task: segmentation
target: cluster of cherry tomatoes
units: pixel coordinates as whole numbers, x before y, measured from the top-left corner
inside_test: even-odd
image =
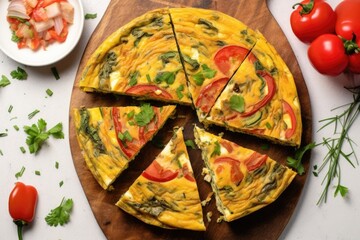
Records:
[[[292,8],[296,8],[292,13],[290,19],[291,26],[294,33],[300,40],[306,43],[310,43],[308,50],[308,56],[311,63],[316,70],[321,73],[326,75],[335,76],[348,71],[356,74],[360,74],[360,0],[343,0],[334,9],[327,3],[323,0],[305,0],[300,3],[295,4]]]

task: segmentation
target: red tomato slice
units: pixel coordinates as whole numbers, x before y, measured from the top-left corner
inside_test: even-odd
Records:
[[[203,112],[208,113],[215,102],[217,98],[217,97],[222,90],[226,84],[228,82],[229,78],[221,78],[219,79],[214,81],[203,88],[202,88],[198,98],[195,105],[196,107],[201,109]]]
[[[288,114],[290,117],[291,123],[291,127],[286,130],[285,134],[285,138],[288,139],[294,135],[296,128],[296,123],[297,125],[296,118],[295,114],[291,106],[284,100],[282,101],[282,105],[284,113],[284,114]]]
[[[245,164],[248,170],[248,171],[252,171],[258,168],[263,165],[268,157],[267,155],[263,155],[257,152],[254,152],[249,158],[245,160]]]
[[[154,85],[146,84],[140,84],[131,87],[125,91],[125,93],[141,96],[146,96],[154,98],[172,99],[172,95],[165,90],[160,88]],[[160,92],[159,93],[158,95],[156,91]]]
[[[237,68],[246,57],[249,51],[248,49],[239,46],[233,45],[229,45],[227,46],[222,47],[224,48],[219,49],[215,55],[214,60],[215,63],[221,72],[230,77]]]
[[[183,174],[186,179],[192,182],[195,182],[195,179],[192,172],[190,172],[188,166],[186,165],[184,165],[182,169]]]
[[[153,107],[155,114],[154,118],[145,126],[139,128],[139,140],[143,143],[147,142],[159,128],[160,112],[159,108]]]
[[[117,137],[117,140],[120,147],[124,154],[130,159],[138,152],[141,146],[141,143],[135,139],[134,139],[130,142],[126,142],[126,144],[125,144]],[[118,136],[119,133],[123,133],[122,130],[122,125],[120,121],[119,122],[120,113],[118,108],[117,107],[113,107],[112,112],[113,121],[115,130],[116,136]]]
[[[173,171],[168,169],[164,169],[157,161],[153,161],[151,165],[144,171],[143,170],[142,176],[148,179],[149,180],[157,182],[166,182],[171,180],[177,177],[178,173],[177,171]]]
[[[226,149],[230,154],[233,150],[233,148],[231,143],[227,141],[224,140],[220,142],[220,145],[224,147],[225,149],[226,147]]]
[[[247,108],[249,109],[243,113],[241,113],[242,118],[243,117],[247,117],[252,115],[258,111],[258,110],[264,106],[272,99],[275,94],[276,90],[276,87],[274,79],[268,72],[264,71],[257,71],[257,75],[264,79],[266,83],[268,88],[268,92],[265,97],[255,104]]]
[[[238,185],[242,180],[244,176],[240,169],[240,162],[237,160],[233,158],[229,157],[221,157],[216,159],[215,159],[214,163],[219,165],[216,170],[216,171],[218,174],[223,171],[224,167],[220,165],[223,164],[228,164],[232,167],[231,168],[230,172],[231,180],[235,185]]]

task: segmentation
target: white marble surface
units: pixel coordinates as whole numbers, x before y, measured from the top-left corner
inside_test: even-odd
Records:
[[[15,174],[23,165],[26,169],[19,181],[36,186],[39,193],[39,200],[34,223],[24,228],[24,239],[106,239],[96,222],[82,189],[73,164],[69,145],[68,130],[69,126],[68,117],[70,100],[73,83],[81,56],[88,40],[95,28],[110,1],[82,0],[85,13],[97,13],[97,19],[85,20],[85,29],[79,44],[73,53],[60,62],[47,67],[35,68],[22,66],[10,59],[0,51],[0,75],[6,75],[10,79],[10,72],[20,66],[28,72],[29,78],[25,81],[11,80],[11,85],[0,89],[0,133],[7,130],[8,136],[0,139],[0,148],[3,154],[0,158],[0,239],[17,239],[16,227],[8,213],[8,197],[16,181]],[[295,212],[280,239],[358,239],[360,235],[358,220],[360,216],[360,189],[357,184],[360,180],[359,167],[353,168],[342,160],[342,183],[350,189],[347,199],[333,198],[331,191],[327,204],[319,206],[315,205],[323,188],[321,184],[322,176],[316,178],[310,173]],[[298,60],[308,87],[311,99],[313,114],[314,141],[319,141],[324,137],[333,135],[331,129],[326,129],[320,132],[315,132],[320,128],[319,120],[334,115],[331,109],[351,101],[352,95],[343,88],[344,84],[350,84],[345,76],[333,77],[328,77],[318,74],[311,66],[306,56],[307,46],[296,39],[291,30],[289,20],[292,5],[297,1],[269,0],[269,8],[279,23],[288,38]],[[36,156],[28,153],[24,154],[19,150],[21,146],[27,147],[25,143],[25,135],[22,130],[17,131],[12,127],[17,124],[21,129],[25,125],[30,125],[36,122],[40,118],[45,118],[49,128],[61,121],[64,125],[65,139],[61,140],[50,139]],[[58,205],[63,197],[74,199],[74,205],[70,223],[62,227],[49,227],[44,219],[48,212]],[[311,165],[320,164],[326,152],[325,148],[318,147],[312,153]],[[351,138],[360,145],[360,119],[358,119],[351,130]],[[50,70],[51,66],[56,66],[62,79],[56,80]],[[41,110],[33,119],[29,120],[27,115],[36,109]],[[45,90],[49,88],[55,93],[52,97],[47,97]],[[330,5],[335,6],[341,0],[329,0]],[[11,104],[14,109],[9,114],[8,109]],[[41,177],[35,174],[36,169],[41,172]],[[55,162],[59,162],[59,169],[55,169]],[[360,155],[359,147],[356,145],[356,152]],[[59,187],[60,180],[64,182],[63,186]]]

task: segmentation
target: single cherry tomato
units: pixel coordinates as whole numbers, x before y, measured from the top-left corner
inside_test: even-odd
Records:
[[[37,204],[38,194],[36,188],[32,186],[19,182],[17,182],[15,186],[11,192],[9,198],[8,206],[10,215],[13,219],[14,223],[17,225],[18,231],[18,236],[19,240],[22,239],[22,230],[23,226],[32,222],[34,218]]]
[[[334,33],[335,31],[336,14],[330,5],[323,0],[306,0],[294,5],[293,7],[298,6],[292,13],[290,17],[291,28],[298,39],[305,43],[309,43],[319,36],[323,34],[330,33]]]
[[[285,138],[287,139],[291,138],[294,134],[296,130],[296,127],[297,123],[295,114],[292,108],[289,103],[284,100],[283,99],[282,104],[283,112],[284,116],[288,116],[290,121],[289,122],[287,125],[288,128],[286,129],[285,134]]]
[[[221,78],[219,79],[214,81],[202,88],[199,95],[198,99],[196,100],[195,107],[200,108],[203,112],[208,113],[215,102],[218,96],[226,84],[228,82],[229,78]]]
[[[231,77],[232,75],[246,57],[249,51],[249,50],[243,47],[238,46],[234,45],[227,45],[229,46],[225,46],[218,50],[214,57],[214,61],[217,66],[221,72],[225,74],[226,76]]]
[[[331,34],[324,34],[315,39],[310,45],[308,49],[308,56],[311,63],[315,69],[319,72],[323,74],[332,76],[336,76],[343,72],[346,68],[348,64],[349,60],[347,54],[346,56],[344,45],[342,40],[338,36]]]
[[[335,25],[336,34],[348,40],[354,39],[353,38],[353,34],[355,34],[359,39],[360,37],[360,0],[344,0],[339,3],[335,9],[335,11],[337,15],[336,26]]]
[[[351,71],[353,73],[360,74],[360,52],[356,53],[349,55],[349,63],[348,67],[349,71]]]
[[[215,158],[214,164],[218,165],[216,169],[216,173],[219,174],[223,171],[224,167],[223,168],[222,164],[226,164],[230,165],[230,173],[231,181],[236,185],[240,184],[244,176],[240,169],[240,164],[239,160],[229,157],[220,157],[216,159]]]
[[[149,180],[157,182],[166,182],[172,180],[178,176],[178,172],[177,171],[173,171],[168,169],[164,169],[157,161],[153,161],[148,168],[143,171],[142,176]]]
[[[137,96],[147,96],[151,98],[161,98],[169,100],[173,99],[172,98],[171,94],[166,91],[167,90],[161,89],[161,88],[154,85],[146,84],[140,84],[133,86],[126,90],[125,92],[128,94],[129,94]]]
[[[263,155],[257,152],[253,152],[255,153],[251,154],[249,158],[244,161],[246,162],[244,162],[249,172],[255,170],[263,165],[268,157],[267,155]]]

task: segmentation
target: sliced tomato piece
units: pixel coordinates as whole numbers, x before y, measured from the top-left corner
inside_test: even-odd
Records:
[[[220,165],[223,164],[229,164],[231,168],[230,169],[230,173],[231,181],[236,185],[238,185],[242,180],[244,176],[240,169],[240,162],[236,159],[229,157],[221,157],[216,159],[215,159],[214,163],[219,165],[216,170],[216,171],[218,174],[223,171],[224,167]]]
[[[125,93],[141,96],[148,96],[154,98],[172,99],[172,97],[170,93],[169,93],[165,90],[157,86],[149,84],[140,84],[133,86],[126,90]]]
[[[254,152],[249,158],[244,161],[246,162],[244,162],[248,170],[248,171],[252,171],[262,166],[266,161],[268,157],[267,155],[264,155],[257,152]]]
[[[153,119],[145,126],[143,126],[139,128],[139,140],[143,143],[147,142],[153,135],[158,129],[159,127],[160,116],[160,112],[159,108],[153,107],[153,111],[155,112],[155,115]]]
[[[201,109],[203,112],[208,113],[215,102],[218,96],[223,89],[227,82],[228,82],[229,78],[221,78],[219,79],[214,81],[207,85],[201,90],[198,98],[196,101],[195,105],[196,107]]]
[[[214,57],[214,61],[220,71],[229,77],[232,75],[241,63],[246,57],[249,51],[248,49],[239,46],[233,45],[228,45],[218,50]]]
[[[117,139],[119,145],[124,154],[130,159],[140,150],[141,144],[140,142],[135,139],[134,139],[130,142],[126,142],[126,144],[117,137]],[[118,136],[119,133],[123,133],[122,130],[123,132],[121,121],[119,121],[120,113],[118,108],[117,107],[113,107],[112,110],[112,114],[113,120],[116,136]]]
[[[275,94],[276,90],[276,87],[274,79],[268,72],[264,71],[257,71],[257,75],[265,80],[268,90],[267,94],[258,102],[248,107],[247,108],[245,112],[240,115],[242,117],[247,117],[252,115],[257,112],[257,111],[268,103],[272,99]]]
[[[182,170],[184,177],[188,180],[192,182],[195,182],[195,179],[192,172],[190,172],[188,167],[186,163],[182,168]]]
[[[222,145],[230,154],[233,150],[233,148],[231,143],[227,141],[224,140],[220,142],[221,147]]]
[[[288,139],[292,137],[294,135],[296,128],[297,123],[295,114],[292,107],[291,107],[289,103],[284,100],[283,99],[282,104],[284,115],[287,114],[290,118],[291,123],[290,127],[288,124],[288,128],[285,133],[285,138]]]
[[[42,2],[42,6],[45,7],[52,4],[56,2],[61,2],[66,0],[43,0]]]
[[[148,179],[149,180],[157,182],[166,182],[172,180],[178,176],[178,172],[177,171],[173,171],[169,169],[164,169],[157,161],[153,161],[151,165],[144,171],[143,170],[142,176]]]

